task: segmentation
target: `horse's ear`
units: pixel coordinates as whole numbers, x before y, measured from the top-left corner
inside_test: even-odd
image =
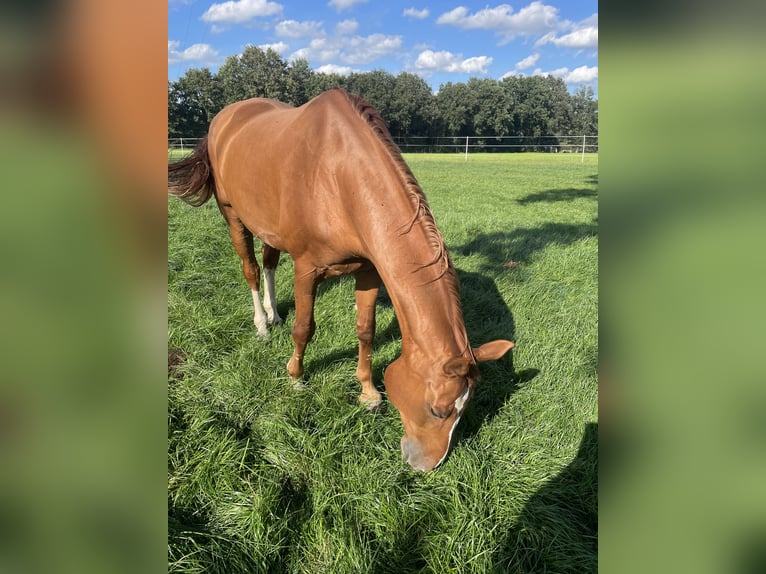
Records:
[[[504,340],[496,340],[487,343],[477,348],[472,349],[476,361],[479,362],[499,359],[515,346],[515,342]]]

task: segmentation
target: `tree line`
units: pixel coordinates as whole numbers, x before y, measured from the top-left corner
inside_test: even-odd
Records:
[[[429,138],[479,136],[490,142],[495,138],[506,136],[523,136],[531,142],[555,140],[555,136],[598,135],[598,103],[590,86],[583,86],[574,94],[569,94],[564,80],[550,76],[511,76],[501,80],[472,78],[465,83],[445,83],[435,95],[428,84],[419,76],[404,71],[397,75],[381,70],[347,75],[318,73],[310,68],[306,60],[299,59],[287,64],[274,50],[248,46],[241,55],[229,57],[215,74],[207,68],[191,68],[176,81],[168,83],[168,138],[205,136],[211,119],[226,105],[252,97],[267,97],[299,106],[326,90],[339,87],[360,95],[376,107],[396,139],[419,137]]]

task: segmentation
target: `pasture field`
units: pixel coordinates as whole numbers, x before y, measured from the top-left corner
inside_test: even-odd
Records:
[[[306,353],[307,386],[297,391],[284,369],[292,350],[291,328],[294,312],[291,258],[283,253],[277,273],[278,310],[286,324],[272,328],[268,340],[257,339],[252,321],[252,301],[215,200],[195,209],[172,197],[168,205],[168,347],[174,358],[168,379],[168,556],[170,572],[403,573],[597,572],[597,553],[598,155],[531,154],[427,155],[404,155],[427,197],[459,275],[467,331],[474,347],[494,338],[511,338],[518,345],[501,361],[481,364],[482,379],[455,433],[455,449],[442,465],[428,474],[415,471],[401,461],[399,442],[403,430],[397,410],[386,402],[378,412],[369,412],[355,402],[360,388],[354,376],[357,350],[353,278],[334,279],[321,285],[316,305],[317,332]],[[392,306],[383,292],[379,302],[373,366],[376,384],[385,397],[382,371],[400,352],[400,334]]]

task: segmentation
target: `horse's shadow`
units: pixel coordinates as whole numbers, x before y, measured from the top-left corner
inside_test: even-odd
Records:
[[[516,340],[516,327],[512,312],[503,298],[491,274],[468,271],[458,269],[458,274],[461,287],[461,297],[466,328],[472,346],[477,347],[486,342],[498,339]],[[473,396],[461,418],[455,439],[456,446],[476,434],[482,426],[490,421],[507,402],[520,385],[532,379],[540,372],[536,369],[527,368],[516,372],[514,364],[513,349],[500,360],[479,364],[481,378],[476,385]]]
[[[598,423],[586,423],[576,456],[565,468],[541,487],[526,503],[521,514],[498,546],[494,559],[497,570],[507,572],[597,572],[598,560]]]
[[[481,258],[479,271],[491,275],[498,275],[504,266],[513,267],[519,263],[526,264],[534,261],[539,252],[551,245],[569,245],[583,239],[598,235],[598,222],[595,217],[590,223],[570,223],[548,222],[535,227],[519,227],[506,232],[478,233],[464,244],[450,250],[461,256],[473,256],[478,254]]]

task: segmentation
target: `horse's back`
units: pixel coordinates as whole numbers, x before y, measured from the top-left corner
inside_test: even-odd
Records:
[[[209,144],[212,148],[213,153],[220,152],[232,138],[251,129],[252,124],[262,122],[274,113],[294,110],[293,106],[275,100],[260,98],[253,98],[231,104],[222,109],[212,120],[208,134]]]
[[[274,100],[258,99],[245,100],[226,107],[213,120],[209,133],[209,151],[217,188],[218,200],[231,205],[240,218],[253,233],[277,247],[292,254],[305,250],[304,240],[311,237],[316,245],[328,241],[327,233],[334,233],[327,221],[337,220],[348,202],[339,197],[334,166],[349,160],[347,154],[338,149],[339,141],[357,136],[352,122],[358,121],[342,91],[326,92],[300,107],[294,107]],[[332,243],[351,243],[356,247],[358,242],[347,236]]]

